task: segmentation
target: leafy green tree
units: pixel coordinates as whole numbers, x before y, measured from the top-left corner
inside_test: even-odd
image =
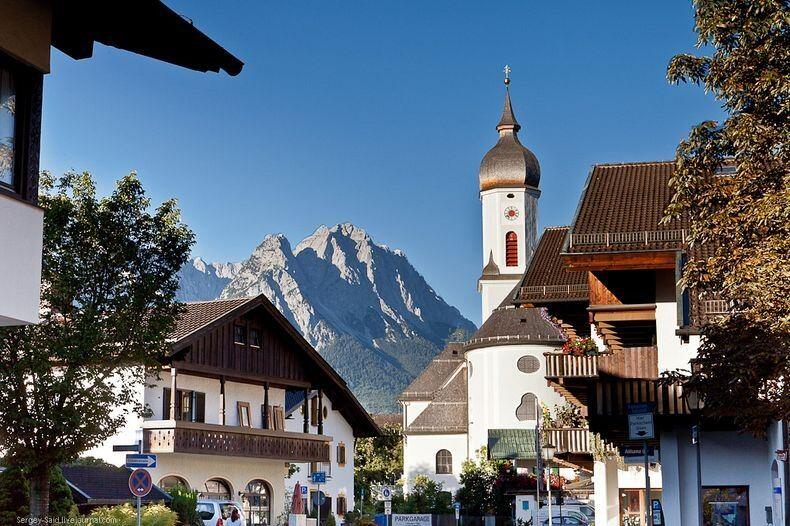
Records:
[[[52,470],[50,477],[49,488],[49,493],[50,503],[48,513],[51,518],[61,518],[69,516],[74,506],[71,490],[60,468],[56,465]]]
[[[448,492],[443,490],[443,485],[430,479],[424,475],[419,475],[414,478],[412,485],[412,491],[406,495],[395,495],[393,498],[393,510],[398,513],[425,514],[447,514],[452,513],[452,495]]]
[[[496,479],[503,462],[488,460],[485,446],[477,454],[477,460],[466,460],[462,465],[462,469],[459,479],[461,486],[457,492],[456,499],[461,505],[463,511],[466,515],[477,516],[492,514],[496,507],[496,496],[493,491]]]
[[[28,515],[29,495],[29,489],[27,481],[22,469],[17,466],[9,466],[0,475],[0,524],[5,525],[17,524],[17,517],[24,517]]]
[[[381,429],[381,436],[357,439],[355,453],[355,490],[357,495],[364,495],[364,501],[360,500],[361,508],[371,502],[372,497],[371,493],[372,485],[379,484],[394,485],[401,477],[403,473],[403,438],[401,426],[396,424],[385,424]]]
[[[48,516],[50,475],[54,466],[74,460],[78,455],[115,434],[131,412],[143,413],[132,388],[144,380],[144,366],[153,364],[168,350],[167,336],[182,308],[174,299],[178,284],[177,273],[187,257],[194,234],[180,221],[180,213],[174,201],[165,201],[154,212],[135,173],[120,179],[111,196],[99,198],[90,174],[68,173],[57,179],[46,173],[42,176],[40,203],[44,210],[44,233],[40,324],[0,329],[0,427],[0,447],[23,466],[30,482],[30,515],[41,518]]]
[[[717,294],[731,306],[729,315],[703,326],[698,367],[687,377],[684,372],[675,372],[670,378],[683,381],[703,395],[709,416],[733,418],[742,429],[761,435],[769,422],[790,418],[790,282],[790,83],[790,4],[782,0],[695,0],[695,29],[698,35],[697,46],[711,52],[710,56],[677,55],[669,63],[667,77],[671,83],[696,83],[720,100],[728,118],[722,122],[704,122],[695,127],[677,149],[677,167],[671,182],[675,194],[666,219],[686,217],[690,220],[689,240],[691,247],[682,282],[692,294],[710,298]],[[734,173],[719,172],[723,166],[734,166]]]

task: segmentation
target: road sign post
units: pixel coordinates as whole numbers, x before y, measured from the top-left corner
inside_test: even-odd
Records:
[[[456,522],[456,526],[459,526],[460,522],[460,512],[461,506],[460,502],[456,501],[453,505],[455,513]]]
[[[387,522],[388,526],[392,525],[391,524],[392,503],[391,502],[392,496],[392,492],[391,488],[387,486],[383,486],[381,489],[381,495],[384,500],[385,510],[385,514],[387,518]]]
[[[649,459],[648,440],[653,439],[655,435],[654,422],[654,415],[655,405],[652,403],[627,404],[629,435],[629,440],[642,440],[642,446],[644,459],[646,502],[651,503],[651,494],[649,472]],[[651,523],[651,512],[649,505],[645,521],[646,525]]]
[[[141,526],[141,498],[149,494],[153,485],[150,473],[144,469],[136,469],[131,472],[128,483],[131,493],[136,497],[137,517],[137,526]]]
[[[320,488],[322,483],[326,483],[326,472],[322,471],[316,471],[311,474],[311,480],[317,487],[316,491],[317,491],[316,503],[317,511],[317,518],[316,525],[320,526],[321,522],[321,513],[322,497]]]

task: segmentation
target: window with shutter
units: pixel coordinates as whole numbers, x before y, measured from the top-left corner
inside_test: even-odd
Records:
[[[195,416],[194,421],[204,423],[205,421],[205,393],[197,392],[195,394],[195,405],[194,403],[195,411]]]
[[[347,510],[346,497],[341,495],[342,496],[338,496],[337,501],[337,514],[342,516],[346,514]]]
[[[318,425],[318,399],[319,398],[315,397],[311,399],[311,425],[316,426]]]
[[[337,462],[339,466],[344,466],[346,463],[346,448],[345,444],[341,443],[337,447],[336,458],[337,456]]]
[[[162,401],[163,399],[162,414],[162,419],[167,420],[171,419],[170,411],[171,395],[171,388],[163,388],[163,394]]]
[[[505,243],[506,252],[505,257],[507,266],[518,266],[518,238],[515,232],[510,231],[506,234]]]

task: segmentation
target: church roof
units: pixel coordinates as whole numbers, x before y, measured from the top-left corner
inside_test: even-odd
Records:
[[[407,433],[426,433],[430,434],[441,433],[451,434],[456,433],[466,433],[468,428],[467,397],[467,376],[465,367],[457,367],[452,378],[441,387],[435,394],[434,400],[417,417],[407,428]]]
[[[482,274],[483,277],[496,276],[500,276],[500,269],[494,261],[493,256],[493,251],[490,252],[489,261],[483,269]]]
[[[479,173],[479,183],[480,191],[501,187],[529,187],[538,188],[540,180],[540,168],[538,160],[532,152],[521,144],[518,137],[518,132],[521,128],[515,117],[510,99],[509,89],[507,88],[502,116],[496,128],[500,135],[499,139],[495,146],[486,153],[481,162]]]
[[[436,356],[420,374],[411,383],[398,397],[398,401],[428,401],[433,399],[436,392],[464,360],[462,353],[463,343],[447,343],[444,350]]]
[[[565,339],[560,329],[545,316],[543,309],[531,307],[499,307],[493,311],[480,328],[466,344],[465,350],[496,345],[525,344],[562,344]]]

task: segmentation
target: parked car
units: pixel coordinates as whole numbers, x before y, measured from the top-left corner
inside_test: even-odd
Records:
[[[586,526],[588,523],[576,517],[563,515],[562,517],[552,517],[551,526]],[[549,521],[548,517],[541,522],[541,526],[549,526]]]
[[[565,506],[563,506],[562,512],[555,506],[552,511],[552,525],[585,526],[589,526],[590,522],[584,514],[579,511],[565,509]],[[538,516],[538,523],[542,525],[548,525],[548,508],[542,507]]]
[[[197,500],[197,509],[204,526],[222,526],[230,518],[233,508],[237,509],[241,518],[243,526],[246,526],[246,520],[243,513],[243,509],[241,504],[236,502],[223,500]]]
[[[582,503],[568,503],[562,505],[562,509],[563,515],[567,509],[567,511],[573,511],[581,513],[591,524],[594,524],[595,514],[595,510],[593,505]]]

